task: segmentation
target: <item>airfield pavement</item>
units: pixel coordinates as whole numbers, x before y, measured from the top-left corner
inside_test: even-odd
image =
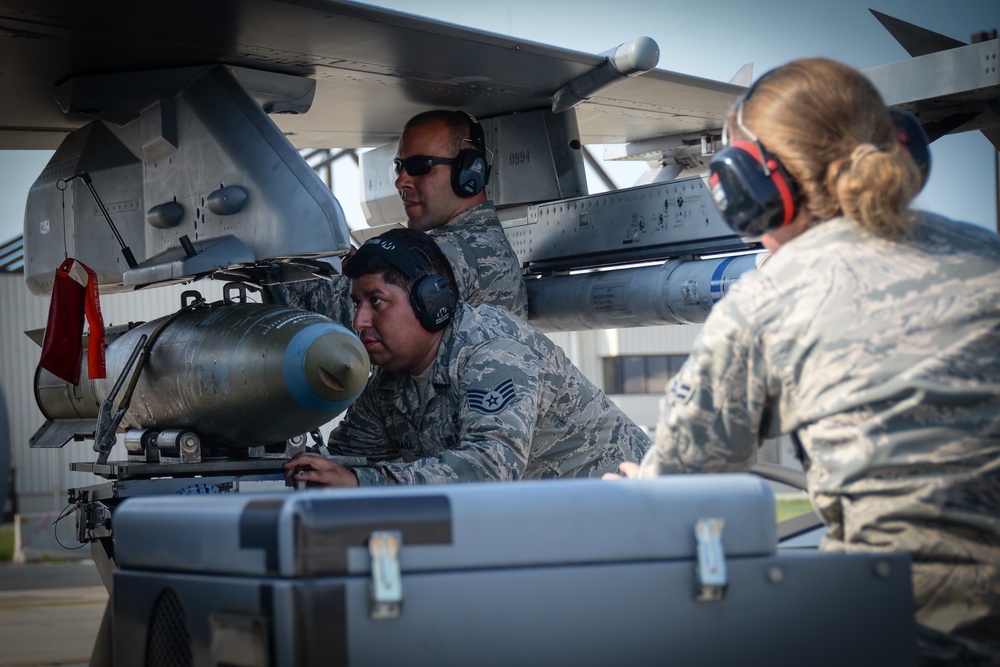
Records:
[[[85,560],[65,563],[37,563],[15,564],[0,562],[0,667],[72,667],[88,665],[108,597],[93,561]]]

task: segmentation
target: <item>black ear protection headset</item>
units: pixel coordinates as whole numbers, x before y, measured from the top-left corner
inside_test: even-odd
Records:
[[[411,305],[421,326],[428,331],[434,332],[444,329],[451,319],[456,303],[456,299],[446,277],[436,274],[420,275],[433,263],[423,250],[392,238],[392,232],[387,232],[381,236],[369,239],[349,261],[355,261],[362,252],[368,252],[380,258],[400,271],[412,282],[409,295]]]
[[[468,121],[470,137],[466,140],[473,144],[474,149],[461,149],[452,164],[451,182],[454,192],[460,197],[466,198],[474,196],[484,189],[489,179],[491,167],[487,159],[485,141],[485,133],[479,121],[466,112],[460,111]]]
[[[789,223],[797,216],[800,199],[799,187],[777,158],[767,151],[761,142],[742,122],[743,106],[765,74],[738,100],[736,114],[736,125],[749,139],[736,140],[715,154],[710,163],[709,185],[716,204],[725,221],[741,236],[760,235]],[[907,149],[919,168],[924,183],[929,172],[930,157],[927,138],[919,121],[913,114],[899,109],[889,109],[901,144]],[[724,129],[722,141],[727,144],[727,129]]]
[[[924,186],[929,176],[931,161],[928,138],[920,122],[913,113],[897,108],[890,108],[890,113],[896,128],[898,140],[907,150],[919,169],[921,180],[920,189]]]

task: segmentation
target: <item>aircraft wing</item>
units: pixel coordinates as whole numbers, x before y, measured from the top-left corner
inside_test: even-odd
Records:
[[[25,220],[26,283],[36,295],[50,292],[54,268],[71,256],[97,270],[103,290],[120,291],[208,276],[264,281],[255,272],[276,262],[282,266],[279,282],[331,274],[330,258],[350,248],[349,230],[338,202],[294,149],[384,147],[362,154],[364,201],[370,225],[400,222],[403,213],[392,180],[393,144],[404,122],[417,112],[436,107],[464,108],[482,120],[494,158],[489,190],[525,270],[538,275],[747,249],[719,217],[701,176],[718,140],[725,114],[744,87],[657,69],[658,49],[650,39],[640,67],[623,72],[617,65],[621,48],[590,55],[343,0],[172,0],[165,2],[50,0],[0,0],[0,149],[59,149],[30,192]],[[996,69],[948,91],[949,108],[941,114],[939,89],[915,90],[931,80],[925,59],[941,56],[966,60],[997,41],[929,54],[880,70],[887,102],[912,109],[936,134],[973,129],[996,132]],[[663,169],[641,189],[619,198],[588,197],[581,143],[620,144],[623,156],[654,158]],[[700,318],[719,294],[713,278],[722,266],[701,270],[704,298],[698,298]],[[684,181],[676,178],[689,168],[697,174]],[[585,324],[598,325],[589,305]]]
[[[949,133],[979,130],[1000,151],[1000,69],[996,66],[1000,45],[995,30],[977,36],[979,41],[968,44],[873,10],[869,10],[910,55],[911,59],[870,68],[864,72],[879,89],[888,105],[909,110],[917,115],[931,142]]]
[[[222,64],[307,77],[317,82],[311,112],[271,116],[296,148],[352,148],[378,146],[394,141],[404,120],[429,107],[458,107],[485,118],[550,107],[554,92],[596,68],[604,58],[361,4],[336,0],[221,0],[209,3],[192,0],[146,3],[118,0],[92,4],[69,0],[0,0],[0,96],[0,149],[55,149],[66,135],[100,114],[101,109],[77,104],[66,114],[54,98],[57,86],[77,76]],[[726,110],[743,87],[656,69],[636,78],[624,78],[577,107],[580,138],[583,143],[626,143],[718,129]],[[978,85],[973,99],[958,99],[960,108],[951,107],[944,123],[930,93],[916,97],[894,91],[927,79],[923,62],[869,71],[884,86],[892,85],[888,101],[929,115],[928,124],[939,123],[938,136],[948,131],[990,128],[982,117],[982,100],[997,96]],[[914,38],[915,26],[875,13],[899,39],[907,33],[913,55],[926,55],[961,46],[961,42],[925,31]],[[962,111],[980,121],[961,126]],[[992,79],[984,88],[996,90]],[[947,56],[953,61],[962,48]]]
[[[0,149],[55,149],[68,133],[101,115],[78,104],[67,115],[55,100],[56,86],[80,76],[221,64],[308,77],[317,83],[310,113],[271,116],[296,148],[371,147],[394,141],[406,119],[430,107],[462,107],[477,116],[488,117],[550,107],[553,93],[604,61],[603,57],[547,46],[356,3],[316,0],[247,0],[85,3],[74,0],[1,0],[0,5],[0,97]],[[633,79],[624,79],[578,107],[580,138],[585,143],[609,143],[718,128],[727,109],[742,87],[660,70]],[[594,45],[599,51],[616,45]]]

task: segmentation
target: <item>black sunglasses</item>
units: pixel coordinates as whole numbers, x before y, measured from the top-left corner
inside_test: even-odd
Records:
[[[431,170],[433,166],[440,164],[454,164],[455,158],[436,157],[423,155],[416,155],[403,159],[393,158],[394,171],[397,176],[405,169],[410,176],[420,176],[428,174]]]

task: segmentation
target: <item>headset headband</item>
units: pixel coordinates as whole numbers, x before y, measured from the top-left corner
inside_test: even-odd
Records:
[[[349,262],[359,261],[358,266],[366,266],[369,256],[377,257],[383,260],[404,274],[411,281],[421,275],[432,263],[422,249],[407,244],[387,237],[391,232],[367,240]]]
[[[460,111],[465,117],[468,123],[469,131],[469,136],[466,140],[473,144],[478,150],[484,153],[486,152],[485,141],[485,134],[481,124],[472,114],[464,111]]]

